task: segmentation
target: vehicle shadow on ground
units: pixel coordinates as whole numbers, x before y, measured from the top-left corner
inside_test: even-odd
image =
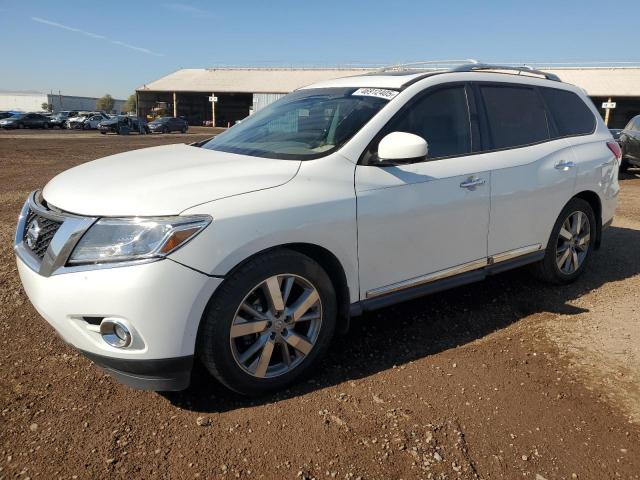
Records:
[[[186,391],[162,394],[177,407],[200,412],[220,412],[275,402],[348,381],[365,377],[475,340],[518,321],[534,313],[547,312],[570,315],[586,311],[570,305],[569,302],[609,282],[620,281],[640,273],[640,255],[629,255],[629,245],[640,245],[640,230],[612,227],[605,231],[602,248],[593,255],[585,275],[572,285],[552,286],[541,283],[531,277],[525,268],[490,277],[484,281],[403,303],[352,319],[351,328],[347,334],[335,339],[329,353],[310,376],[285,391],[259,398],[248,399],[230,392],[220,385],[199,364],[195,369],[191,387]]]

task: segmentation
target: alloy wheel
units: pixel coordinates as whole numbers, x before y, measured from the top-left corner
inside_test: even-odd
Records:
[[[563,223],[558,236],[556,251],[556,264],[561,273],[566,275],[570,275],[574,273],[579,269],[587,255],[588,250],[590,246],[591,232],[591,228],[589,219],[585,213],[581,211],[575,211],[568,216]]]
[[[316,344],[322,323],[322,303],[318,291],[309,280],[295,274],[280,274],[268,278],[253,288],[237,309],[230,330],[230,340],[232,353],[235,361],[246,373],[258,378],[273,378],[286,374],[301,364],[311,352]]]

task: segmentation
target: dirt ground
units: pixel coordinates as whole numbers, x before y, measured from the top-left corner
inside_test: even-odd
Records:
[[[29,191],[44,185],[54,174],[74,165],[117,152],[159,144],[195,141],[211,135],[212,129],[195,129],[187,135],[108,137],[86,132],[0,132],[0,478],[99,478],[430,479],[595,479],[640,478],[640,210],[640,173],[624,175],[618,214],[586,274],[575,284],[563,288],[541,285],[521,270],[495,276],[486,281],[399,305],[354,319],[350,333],[336,340],[328,356],[310,379],[280,394],[249,401],[228,392],[198,368],[189,391],[167,394],[134,391],[120,385],[63,342],[33,309],[20,286],[11,247],[17,214]]]

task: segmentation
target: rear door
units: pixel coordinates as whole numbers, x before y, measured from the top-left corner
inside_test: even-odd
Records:
[[[478,131],[475,122],[474,102],[469,100],[470,93],[464,83],[435,87],[419,94],[402,110],[389,123],[372,142],[356,169],[355,184],[357,199],[358,249],[361,294],[362,298],[370,298],[478,268],[486,265],[491,175],[482,159],[472,155]],[[407,132],[422,136],[430,146],[427,159],[404,165],[380,166],[372,158],[376,155],[378,143],[385,135],[395,131]]]
[[[576,180],[576,167],[575,158],[569,143],[563,138],[553,138],[553,129],[542,96],[536,87],[511,83],[498,83],[482,82],[475,85],[477,96],[481,103],[484,150],[482,157],[491,167],[491,214],[488,239],[488,254],[491,262],[500,262],[542,250],[560,211],[573,194]]]

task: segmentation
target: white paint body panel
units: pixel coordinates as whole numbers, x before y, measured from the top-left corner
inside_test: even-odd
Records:
[[[563,161],[574,161],[573,152],[564,138],[553,141],[516,149],[480,154],[479,157],[491,165],[492,174],[491,211],[491,218],[489,230],[488,253],[491,256],[526,246],[537,244],[546,245],[554,224],[561,210],[574,194],[576,174],[575,168],[564,170],[556,169],[556,165]]]
[[[99,216],[148,216],[175,215],[195,205],[252,191],[270,188],[285,183],[296,175],[300,162],[265,159],[212,151],[180,144],[124,152],[80,165],[58,175],[46,185],[43,194],[47,202],[62,210],[82,215]]]
[[[356,190],[358,198],[359,257],[360,263],[360,294],[363,299],[368,291],[419,276],[486,257],[490,198],[490,172],[474,170],[483,167],[482,163],[470,162],[464,157],[394,167],[358,166],[356,170]],[[471,190],[459,186],[472,176],[486,183]]]
[[[302,162],[298,174],[288,183],[275,188],[254,192],[201,205],[185,211],[185,215],[206,214],[213,216],[213,224],[199,235],[186,247],[175,252],[171,257],[180,262],[211,274],[224,275],[245,259],[254,254],[276,246],[294,243],[305,243],[320,246],[333,253],[343,266],[350,289],[351,301],[358,301],[357,232],[355,195],[353,185],[354,165],[339,154],[334,154],[324,158]]]
[[[71,273],[44,277],[35,272],[18,259],[18,271],[26,293],[36,309],[52,326],[63,339],[77,348],[99,355],[129,359],[158,359],[193,355],[196,336],[202,313],[210,297],[223,280],[209,277],[171,261],[165,260],[141,265]],[[134,339],[143,339],[138,348],[117,349],[106,344],[95,330],[87,329],[87,323],[78,319],[82,316],[101,316],[117,318],[124,321],[134,333]]]

